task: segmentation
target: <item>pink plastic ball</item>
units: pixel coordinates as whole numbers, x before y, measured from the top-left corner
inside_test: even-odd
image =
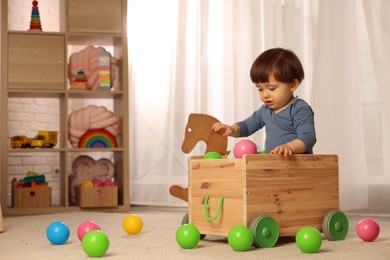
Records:
[[[103,186],[116,186],[115,182],[111,180],[107,180],[103,182],[102,185]]]
[[[360,239],[361,239],[366,242],[371,242],[375,240],[379,235],[380,231],[380,228],[378,224],[374,219],[370,218],[365,218],[361,220],[360,220],[356,228],[356,232]]]
[[[233,150],[235,158],[241,158],[246,154],[256,154],[257,152],[257,148],[255,143],[249,140],[241,140],[234,146],[234,150]]]
[[[93,230],[100,230],[100,227],[93,221],[86,221],[82,223],[78,228],[77,234],[80,241],[82,241],[83,237],[89,232]]]
[[[99,180],[95,179],[93,179],[92,182],[94,187],[102,186],[102,184]]]

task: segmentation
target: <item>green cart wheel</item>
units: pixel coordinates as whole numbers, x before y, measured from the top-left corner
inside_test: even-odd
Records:
[[[279,235],[279,230],[278,226],[276,222],[272,217],[268,216],[262,216],[256,218],[252,220],[249,228],[252,232],[254,240],[254,243],[256,247],[266,248],[270,248],[274,246],[276,243],[278,239]]]
[[[181,223],[181,225],[188,224],[188,213],[186,213],[183,217]]]
[[[189,223],[188,214],[187,212],[183,217],[181,223],[181,225],[187,224]],[[201,240],[205,238],[207,236],[203,234],[200,234],[200,238]]]
[[[348,233],[349,229],[349,223],[348,219],[344,213],[340,211],[334,210],[335,211],[331,211],[326,214],[323,220],[322,226],[324,235],[327,239],[333,241],[344,240],[346,237]]]

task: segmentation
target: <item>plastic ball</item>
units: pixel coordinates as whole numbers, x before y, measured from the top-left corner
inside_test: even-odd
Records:
[[[82,240],[82,247],[85,253],[90,257],[99,257],[104,256],[107,251],[109,247],[109,240],[107,236],[102,232],[99,230],[94,230],[87,233]]]
[[[197,227],[191,224],[184,224],[177,229],[176,234],[176,241],[181,248],[186,249],[192,249],[196,247],[200,240],[200,233]]]
[[[228,234],[228,242],[231,247],[236,251],[245,251],[249,249],[252,246],[253,242],[253,237],[252,233],[249,228],[248,228],[244,226],[236,226],[232,228]]]
[[[373,241],[379,236],[380,230],[379,224],[373,219],[371,218],[364,218],[358,222],[356,229],[356,232],[360,239],[361,239],[366,242],[371,242]]]
[[[129,214],[131,215],[128,215],[123,219],[122,224],[123,228],[127,234],[131,235],[135,235],[139,233],[142,230],[143,226],[143,222],[141,218],[137,215],[133,214]]]
[[[101,230],[99,226],[93,221],[84,221],[78,228],[77,235],[80,241],[82,241],[83,237],[89,232],[93,230]]]
[[[255,143],[249,140],[240,140],[240,141],[236,143],[233,150],[235,158],[241,158],[246,154],[257,154],[257,148]]]
[[[92,181],[90,180],[85,180],[81,183],[81,187],[85,188],[88,187],[94,187],[94,185]]]
[[[103,182],[102,185],[103,186],[116,186],[115,182],[111,180],[107,180]]]
[[[47,238],[52,244],[57,245],[61,245],[65,243],[68,239],[70,235],[70,231],[68,226],[64,222],[56,221],[57,222],[53,222],[47,227],[46,234]]]
[[[203,159],[220,159],[222,158],[221,154],[220,154],[216,152],[211,152],[207,153],[206,155],[204,155]]]
[[[316,228],[308,226],[309,227],[304,227],[300,229],[297,233],[295,238],[296,242],[297,245],[302,252],[307,253],[316,253],[320,248],[322,244],[322,238],[321,234]]]
[[[103,185],[102,184],[101,181],[97,180],[98,179],[93,179],[92,182],[94,187],[98,187]]]

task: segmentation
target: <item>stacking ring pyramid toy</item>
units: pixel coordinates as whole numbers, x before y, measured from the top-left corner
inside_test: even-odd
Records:
[[[38,6],[38,1],[34,0],[32,3],[33,7],[32,8],[31,19],[30,26],[30,30],[38,30],[42,31],[40,16]]]

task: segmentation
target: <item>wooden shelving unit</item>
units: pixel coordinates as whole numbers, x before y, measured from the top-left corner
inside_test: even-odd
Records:
[[[60,0],[60,22],[61,28],[59,32],[32,31],[9,31],[8,6],[10,0],[1,0],[1,27],[2,31],[1,40],[2,45],[1,54],[1,100],[1,147],[2,151],[1,166],[1,203],[3,215],[20,215],[39,214],[80,210],[95,210],[113,212],[124,212],[130,210],[129,189],[129,116],[128,85],[127,37],[126,32],[127,0]],[[9,158],[16,153],[28,154],[32,156],[42,153],[53,153],[58,156],[60,181],[59,190],[60,204],[45,208],[14,208],[8,199],[11,193],[11,178],[9,172]],[[46,98],[55,99],[59,106],[59,142],[53,149],[11,149],[10,144],[10,138],[13,134],[9,127],[10,120],[8,103],[9,98]],[[89,154],[100,154],[110,154],[109,158],[115,166],[115,181],[118,187],[118,206],[103,208],[81,208],[70,203],[69,198],[69,176],[72,172],[72,158],[78,155]],[[72,110],[79,108],[75,103],[79,104],[85,101],[93,104],[94,100],[109,102],[112,106],[110,110],[121,119],[121,124],[120,134],[117,138],[118,148],[103,148],[99,149],[73,148],[68,140],[68,118]],[[118,60],[118,75],[111,91],[71,90],[68,78],[68,62],[73,49],[81,49],[91,45],[96,47],[103,46],[110,48],[109,52]]]

